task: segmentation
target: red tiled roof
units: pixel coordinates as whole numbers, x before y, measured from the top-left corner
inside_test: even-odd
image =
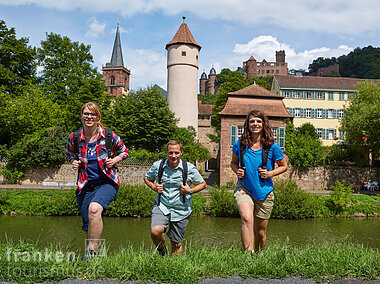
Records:
[[[256,109],[264,112],[268,117],[272,117],[291,118],[293,117],[287,110],[282,100],[277,100],[261,98],[249,98],[229,97],[225,107],[219,114],[222,116],[226,115],[241,116],[246,116],[251,110]]]
[[[236,96],[234,95],[241,96],[247,96],[254,97],[252,96],[264,97],[279,98],[283,98],[283,96],[276,94],[256,84],[251,84],[251,85],[240,90],[233,92],[232,92],[227,95],[231,95]]]
[[[195,46],[199,48],[200,51],[201,47],[195,40],[186,23],[182,23],[176,33],[172,40],[166,45],[166,49],[168,49],[169,46],[176,44],[187,44]]]
[[[203,105],[201,101],[198,101],[198,114],[209,115],[213,114],[212,113],[212,110],[214,106],[215,105],[204,104]]]
[[[355,90],[354,85],[360,82],[367,80],[376,82],[380,83],[380,80],[368,79],[347,78],[343,77],[329,77],[307,76],[302,76],[280,75],[275,75],[274,79],[278,84],[282,88],[298,88],[309,89],[307,88],[314,89],[334,89]]]

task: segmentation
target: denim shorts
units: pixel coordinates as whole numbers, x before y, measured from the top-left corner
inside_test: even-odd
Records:
[[[166,215],[163,214],[163,213],[155,203],[152,211],[151,228],[157,226],[163,226],[166,232],[166,230],[169,224],[169,228],[167,232],[168,233],[166,233],[170,240],[177,244],[182,243],[183,238],[189,221],[190,215],[182,220],[173,222],[169,222],[170,220],[170,214]]]
[[[82,189],[81,193],[76,195],[77,201],[78,206],[81,214],[83,224],[81,229],[84,231],[88,231],[88,225],[89,219],[88,215],[89,211],[89,206],[91,202],[95,202],[99,204],[103,207],[103,210],[106,210],[111,202],[115,199],[118,191],[118,187],[116,187],[112,184],[108,183],[102,183],[100,184],[90,185],[86,186]]]

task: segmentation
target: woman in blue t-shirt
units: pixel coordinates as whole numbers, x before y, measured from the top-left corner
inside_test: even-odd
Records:
[[[231,167],[238,177],[238,181],[235,188],[234,197],[242,220],[241,233],[242,244],[245,250],[253,253],[260,249],[264,249],[266,241],[266,230],[268,222],[273,206],[274,197],[272,177],[280,174],[286,171],[288,166],[281,149],[274,141],[268,119],[263,112],[256,110],[250,111],[245,120],[243,133],[239,140],[234,143],[232,153]],[[269,149],[266,169],[262,167],[262,156],[264,147]],[[243,168],[239,167],[239,158],[243,158],[244,164]],[[245,147],[245,152],[240,152],[240,146]],[[243,157],[239,156],[243,153]]]

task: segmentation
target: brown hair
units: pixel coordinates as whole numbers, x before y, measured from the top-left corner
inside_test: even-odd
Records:
[[[166,151],[168,151],[169,145],[174,145],[172,146],[176,145],[179,145],[181,153],[182,151],[183,153],[182,145],[179,141],[175,140],[172,140],[167,143]]]
[[[96,123],[102,127],[104,127],[103,126],[100,121],[101,121],[101,114],[100,107],[94,102],[88,102],[84,104],[81,109],[81,115],[83,115],[83,112],[86,107],[92,112],[96,113],[98,119]]]
[[[251,110],[246,117],[244,124],[244,131],[241,137],[240,136],[240,140],[245,146],[250,146],[251,142],[251,133],[249,129],[249,121],[251,116],[256,117],[262,119],[263,125],[263,127],[261,135],[261,141],[260,141],[263,146],[271,146],[274,142],[272,131],[270,125],[269,120],[265,114],[264,112],[257,110]]]

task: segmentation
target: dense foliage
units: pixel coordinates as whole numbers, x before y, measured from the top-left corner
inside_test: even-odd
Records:
[[[286,128],[286,139],[285,152],[288,156],[290,164],[295,167],[299,168],[303,168],[315,166],[319,165],[323,162],[324,154],[324,150],[313,125],[309,123],[305,123],[295,130],[293,123],[288,121]]]
[[[0,20],[0,93],[4,92],[13,96],[17,96],[22,86],[32,85],[35,80],[35,74],[36,66],[34,61],[35,57],[35,49],[28,45],[29,40],[26,38],[17,39],[15,29],[13,28],[8,28],[3,20]]]
[[[345,77],[363,78],[370,79],[376,79],[380,78],[380,62],[379,58],[380,54],[380,47],[375,47],[370,46],[362,48],[357,48],[353,51],[346,55],[343,55],[337,58],[334,57],[330,58],[326,58],[320,57],[313,61],[309,66],[309,71],[314,74],[320,68],[329,66],[335,63],[339,63],[339,70],[340,76]]]
[[[345,139],[347,143],[362,146],[376,150],[380,148],[380,111],[379,113],[380,105],[380,84],[376,84],[372,82],[363,82],[356,85],[357,91],[349,103],[348,107],[345,108],[345,115],[342,120],[342,129],[345,133]]]

